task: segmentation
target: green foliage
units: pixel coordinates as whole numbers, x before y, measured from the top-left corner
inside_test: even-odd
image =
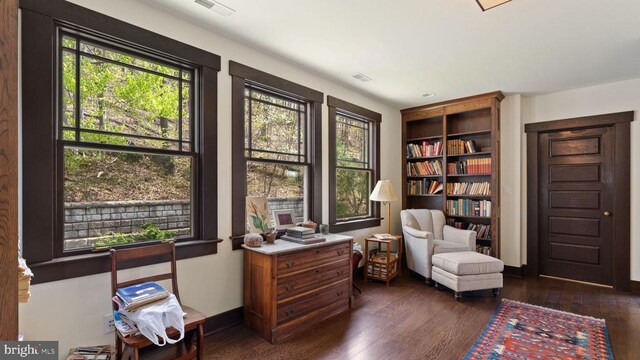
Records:
[[[369,171],[357,170],[337,169],[336,174],[337,186],[336,195],[336,214],[338,219],[343,219],[369,215],[369,191],[370,187],[369,182],[370,175]]]
[[[109,233],[107,238],[99,241],[95,242],[93,246],[96,247],[114,246],[127,244],[134,243],[135,239],[133,235],[129,234],[117,233]]]
[[[117,233],[111,232],[107,234],[107,237],[94,243],[93,247],[110,247],[144,241],[155,240],[164,240],[173,238],[177,235],[177,231],[165,230],[161,230],[154,224],[143,224],[141,232],[129,234]]]
[[[174,238],[177,234],[177,231],[165,230],[161,230],[154,224],[149,223],[142,225],[142,231],[137,234],[139,238],[147,240],[162,240]]]

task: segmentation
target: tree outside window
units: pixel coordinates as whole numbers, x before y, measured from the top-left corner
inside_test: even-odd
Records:
[[[60,32],[59,141],[62,147],[63,166],[64,226],[64,251],[69,251],[180,237],[192,236],[192,189],[194,150],[192,138],[193,129],[194,69],[129,53],[111,45],[70,33]]]
[[[381,119],[381,115],[371,111],[336,98],[329,96],[328,101],[329,110],[330,174],[330,222],[332,231],[346,231],[375,226],[379,225],[379,204],[369,201],[369,195],[379,177],[379,126]]]

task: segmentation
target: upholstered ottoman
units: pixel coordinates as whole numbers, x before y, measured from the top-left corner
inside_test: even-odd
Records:
[[[455,298],[459,301],[462,297],[462,292],[488,289],[492,289],[495,297],[499,294],[499,289],[503,287],[503,280],[502,273],[504,266],[502,261],[493,257],[470,251],[458,252],[436,254],[432,256],[432,278],[436,286],[443,285],[455,291]]]

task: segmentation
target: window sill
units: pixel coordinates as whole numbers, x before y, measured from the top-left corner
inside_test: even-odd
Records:
[[[35,264],[28,264],[35,275],[32,280],[32,284],[37,284],[50,282],[103,273],[111,271],[110,254],[109,252],[96,253],[58,258],[53,260]],[[178,242],[176,244],[176,258],[179,260],[208,255],[216,254],[218,244],[223,239],[215,239],[211,240],[197,240]],[[121,268],[129,268],[152,265],[152,264],[166,262],[168,259],[158,258],[149,258],[143,261],[127,264]]]
[[[331,233],[336,233],[356,230],[380,226],[382,218],[368,218],[364,219],[360,219],[340,222],[330,224],[329,229]]]

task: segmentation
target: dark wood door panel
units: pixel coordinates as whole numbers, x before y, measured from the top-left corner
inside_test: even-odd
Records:
[[[600,136],[585,138],[577,139],[567,139],[551,140],[550,145],[550,152],[549,157],[580,155],[599,154],[601,150],[600,143]]]
[[[545,265],[544,271],[543,275],[548,275],[563,278],[599,284],[606,284],[610,282],[609,278],[611,277],[611,271],[604,271],[603,267],[599,265],[594,265],[583,263],[576,263],[549,259]]]
[[[613,196],[613,179],[611,175],[613,164],[613,132],[609,127],[581,130],[576,132],[568,131],[552,132],[541,134],[539,138],[539,168],[540,236],[541,273],[547,275],[572,278],[578,280],[609,284],[612,280],[612,248],[611,241],[613,234],[611,218],[604,216],[604,211],[611,209]]]
[[[595,246],[590,246],[570,244],[558,243],[550,242],[549,260],[555,260],[566,261],[596,265],[600,265],[600,248]]]
[[[593,237],[600,237],[600,219],[574,218],[549,217],[549,235],[554,234],[579,235]]]
[[[548,236],[548,243],[556,243],[572,245],[580,245],[600,247],[604,246],[603,242],[607,240],[599,237],[580,236],[570,235],[566,235],[554,234]]]
[[[600,191],[555,191],[551,190],[549,193],[549,208],[564,209],[570,208],[575,209],[600,209]]]
[[[601,178],[600,173],[601,169],[599,164],[558,164],[558,165],[549,165],[549,183],[564,182],[600,182]]]

